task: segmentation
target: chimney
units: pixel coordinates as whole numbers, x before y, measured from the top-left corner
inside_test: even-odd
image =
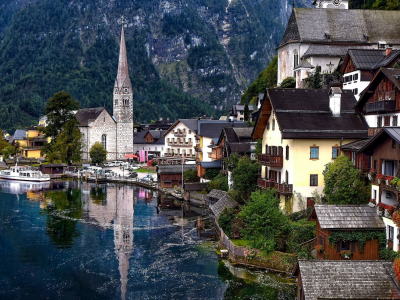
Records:
[[[392,49],[389,45],[386,49],[386,56],[388,56],[392,53]]]
[[[329,107],[334,117],[338,117],[340,116],[341,108],[341,99],[342,91],[340,87],[331,87],[329,94]]]

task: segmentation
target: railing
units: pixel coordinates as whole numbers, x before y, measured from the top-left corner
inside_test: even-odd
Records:
[[[258,157],[258,162],[259,164],[271,167],[283,167],[283,156],[272,155],[264,154],[259,154]]]
[[[394,111],[395,110],[396,102],[395,100],[383,100],[378,102],[368,103],[366,105],[366,111],[367,113],[372,112],[392,111]]]
[[[194,148],[196,152],[201,153],[202,153],[202,148],[197,146]]]
[[[373,136],[379,132],[382,128],[369,128],[368,131],[368,136]]]
[[[168,144],[169,146],[173,146],[188,147],[192,147],[193,145],[193,143],[191,142],[173,142],[169,141]]]
[[[284,184],[276,183],[275,186],[276,191],[277,189],[277,193],[286,194],[292,194],[293,192],[293,185],[291,184]]]
[[[186,132],[182,132],[176,131],[178,132],[174,132],[174,136],[179,137],[186,137]]]
[[[273,181],[268,180],[260,178],[258,178],[258,185],[259,187],[264,189],[273,188],[275,187],[275,182]]]

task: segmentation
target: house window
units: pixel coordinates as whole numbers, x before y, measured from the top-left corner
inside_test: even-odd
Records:
[[[118,104],[118,99],[115,99],[115,104],[114,104],[117,108]]]
[[[272,130],[275,130],[275,119],[273,119],[272,122]]]
[[[377,119],[377,126],[378,128],[382,127],[382,118],[380,115]]]
[[[289,175],[287,169],[285,172],[285,183],[287,183],[288,185],[289,181]]]
[[[397,116],[393,116],[392,122],[392,126],[397,126],[397,122],[398,118]]]
[[[390,116],[385,116],[384,119],[384,126],[390,126]]]
[[[354,82],[355,81],[358,80],[358,74],[354,74],[353,77]]]
[[[354,95],[357,95],[358,93],[358,88],[355,88],[353,91]]]
[[[270,123],[268,121],[266,125],[267,130],[271,129],[270,128]]]
[[[105,116],[103,120],[105,123]]]
[[[310,159],[319,159],[319,147],[313,146],[311,147],[310,148]]]
[[[310,174],[310,186],[318,186],[318,174]]]
[[[339,156],[339,154],[340,148],[338,147],[333,147],[332,150],[332,158],[335,159]]]
[[[289,160],[289,147],[287,144],[286,149],[286,160]]]
[[[190,133],[188,134],[191,134],[191,130],[187,131]]]
[[[106,138],[107,140],[106,134],[103,134],[101,137],[101,142],[104,149],[108,149],[106,147],[107,143]]]
[[[376,201],[377,196],[377,192],[374,188],[373,193],[373,199],[375,199]]]
[[[350,242],[348,241],[342,241],[341,244],[341,250],[350,250]]]
[[[394,227],[388,225],[388,240],[393,241],[394,233]]]
[[[265,150],[267,155],[271,154],[270,153],[268,145],[265,145]]]
[[[351,160],[353,163],[354,164],[355,164],[356,156],[356,152],[353,151],[351,154],[352,154],[351,159]]]

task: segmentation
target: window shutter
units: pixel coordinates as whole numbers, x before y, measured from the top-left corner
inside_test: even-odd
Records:
[[[336,247],[337,249],[335,250],[339,253],[341,250],[341,241],[340,241],[338,242],[337,242]]]
[[[355,247],[356,249],[355,245],[355,241],[352,241],[351,244],[351,252],[355,252]]]

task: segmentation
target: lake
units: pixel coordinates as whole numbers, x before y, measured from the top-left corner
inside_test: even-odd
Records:
[[[36,184],[0,180],[0,299],[215,299],[296,299],[296,282],[283,275],[261,270],[251,270],[219,260],[214,250],[216,242],[208,239],[212,230],[206,211],[160,195],[156,192],[137,187],[112,184],[95,184],[73,181],[65,181]],[[199,215],[206,224],[206,231],[198,231],[196,225]]]

